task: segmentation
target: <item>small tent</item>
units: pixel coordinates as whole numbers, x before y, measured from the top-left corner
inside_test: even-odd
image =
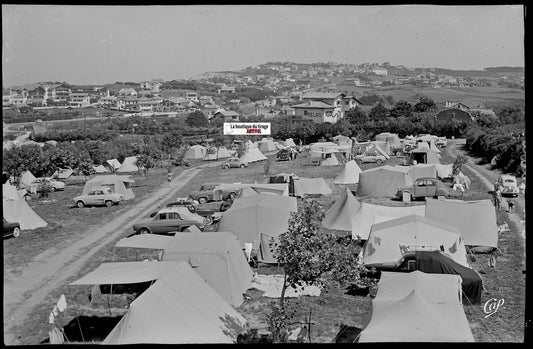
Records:
[[[114,174],[112,175],[99,175],[94,177],[85,183],[83,190],[82,195],[86,195],[93,187],[106,187],[110,188],[112,192],[117,193],[124,195],[124,200],[129,200],[134,198],[135,196],[131,187],[130,186],[131,183],[134,183],[134,180],[130,179],[129,180],[129,176],[119,176]]]
[[[376,134],[375,141],[385,142],[388,143],[390,149],[400,148],[402,145],[400,140],[397,134],[394,133],[384,132],[377,135]]]
[[[208,149],[207,148],[206,154],[203,159],[204,160],[215,160],[227,158],[231,157],[231,155],[225,146],[222,146],[218,147],[212,147]]]
[[[110,172],[114,172],[120,168],[121,167],[121,163],[116,159],[110,159],[112,160],[107,160],[103,165],[108,168]]]
[[[3,218],[10,222],[16,222],[20,224],[20,230],[31,230],[47,226],[47,222],[42,219],[41,217],[36,214],[26,201],[22,199],[18,199],[18,194],[16,199],[10,199],[3,197]]]
[[[248,144],[245,152],[240,158],[240,160],[244,162],[251,163],[269,159],[254,145],[250,145]]]
[[[291,147],[297,147],[292,138],[288,138],[287,140],[286,138],[285,144],[286,146]]]
[[[394,197],[399,188],[407,187],[413,184],[413,181],[409,174],[409,169],[387,165],[374,168],[363,171],[359,175],[359,180],[357,190],[357,196],[360,197],[364,196],[380,198],[381,197]]]
[[[461,234],[456,227],[436,221],[431,220],[419,215],[409,215],[373,224],[368,238],[363,248],[363,262],[366,266],[370,266],[393,269],[399,266],[403,260],[403,255],[406,251],[427,250],[441,250],[441,245],[445,253],[458,263],[466,267],[469,267],[467,260],[466,251]]]
[[[186,159],[200,159],[204,158],[207,152],[207,148],[201,145],[193,145],[185,152],[184,157]]]
[[[359,181],[359,175],[362,171],[354,160],[349,160],[351,161],[346,162],[344,168],[336,177],[333,182],[335,184],[357,184]]]
[[[36,178],[30,171],[26,171],[21,174],[21,176],[20,181],[21,185],[29,187],[33,182]]]
[[[253,274],[240,243],[234,234],[227,232],[200,232],[195,234],[187,233],[176,233],[164,249],[162,261],[184,261],[189,262],[195,271],[216,291],[229,303],[236,307],[240,306],[243,301],[243,294],[251,286]]]
[[[414,214],[424,216],[426,210],[425,205],[401,206],[386,206],[371,204],[362,201],[360,208],[352,219],[352,236],[354,239],[358,237],[363,240],[367,240],[373,224],[379,222],[394,218],[406,216]]]
[[[496,217],[496,212],[492,203],[489,199],[474,201],[450,200],[442,200],[427,198],[425,214],[427,218],[451,225],[457,226],[464,239],[464,244],[469,247],[475,252],[488,252],[498,247],[498,229]]]
[[[260,143],[259,141],[258,149],[262,152],[273,152],[277,150],[275,145],[272,139],[263,139]]]
[[[439,163],[439,156],[434,150],[427,148],[416,148],[411,151],[410,156],[410,163],[414,163],[415,160],[417,164],[432,164]]]
[[[222,343],[236,343],[237,335],[244,331],[246,320],[214,290],[186,263],[180,262],[177,267],[170,270],[163,275],[150,287],[130,304],[127,312],[104,340],[101,344],[179,344]]]
[[[234,233],[241,243],[253,243],[256,250],[259,249],[260,233],[264,233],[274,237],[276,237],[287,230],[290,213],[297,211],[297,201],[294,197],[265,194],[261,194],[256,196],[251,196],[240,198],[236,198],[231,207],[223,213],[218,229],[220,231],[228,231]]]
[[[72,175],[74,171],[72,169],[68,168],[66,169],[62,169],[56,170],[52,176],[52,178],[58,178],[59,180],[63,180],[67,179]]]
[[[117,169],[116,173],[125,173],[138,172],[139,170],[138,166],[136,165],[137,161],[137,157],[136,156],[132,156],[130,157],[126,157],[123,162],[119,169]]]
[[[346,188],[337,200],[327,211],[322,222],[322,226],[327,229],[350,231],[352,230],[352,220],[358,210],[360,209],[361,205],[348,188]]]
[[[344,164],[345,163],[345,159],[343,153],[335,151],[336,152],[324,153],[323,155],[324,159],[320,162],[320,166],[339,166]]]
[[[93,166],[93,170],[94,169],[96,174],[101,174],[110,172],[109,169],[102,165],[97,165],[99,166]]]
[[[300,197],[307,195],[328,195],[332,194],[332,191],[322,177],[316,178],[301,178],[295,181],[294,182],[294,190],[295,196]]]

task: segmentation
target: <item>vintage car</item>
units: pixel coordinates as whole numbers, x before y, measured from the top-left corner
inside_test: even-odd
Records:
[[[502,196],[508,196],[517,197],[520,192],[519,188],[517,184],[517,180],[515,176],[511,175],[506,175],[504,174],[499,176],[497,183],[503,188],[502,192]]]
[[[248,166],[248,163],[243,161],[238,158],[230,158],[222,164],[222,168],[224,169],[235,168],[243,168]]]
[[[40,178],[37,178],[32,182],[30,186],[31,190],[29,191],[40,192],[41,192],[46,185],[49,185],[49,191],[53,192],[57,190],[64,190],[65,188],[65,183],[54,179],[50,177],[44,177]]]
[[[168,203],[165,207],[174,207],[178,206],[182,207],[186,207],[190,212],[195,213],[203,217],[208,219],[208,225],[216,222],[222,217],[218,213],[226,211],[231,205],[232,201],[223,201],[209,202],[204,204],[200,204],[192,201],[179,200],[172,202]],[[150,214],[150,217],[154,217],[159,211],[155,211]]]
[[[188,208],[184,206],[175,206],[171,207],[166,207],[158,211],[152,218],[139,221],[133,224],[133,229],[135,233],[140,234],[152,233],[155,234],[166,234],[184,231],[184,230],[193,225],[197,226],[198,228],[202,228],[210,223],[210,220],[195,213],[190,212]]]
[[[439,180],[435,178],[431,177],[422,177],[415,180],[412,186],[401,188],[399,188],[396,194],[396,198],[402,199],[404,194],[404,193],[408,193],[411,199],[430,197],[449,196],[450,194],[449,189]]]
[[[218,187],[221,183],[209,182],[201,185],[201,186],[198,190],[192,191],[189,195],[190,198],[197,201],[201,204],[205,204],[206,202],[214,200],[214,191],[216,187]],[[222,200],[233,199],[238,196],[240,192],[240,188],[235,188],[227,187],[222,190],[221,197]]]
[[[380,164],[386,161],[386,157],[380,154],[363,154],[361,155],[357,155],[355,158],[361,163],[376,163]]]
[[[3,220],[3,236],[6,237],[12,236],[15,237],[19,237],[20,235],[20,223],[16,222],[8,222],[4,217]]]
[[[89,206],[104,205],[109,207],[115,204],[119,204],[124,198],[123,194],[114,193],[107,187],[95,187],[90,190],[86,195],[80,195],[73,198],[74,202],[76,203],[77,207],[81,208],[85,206]]]

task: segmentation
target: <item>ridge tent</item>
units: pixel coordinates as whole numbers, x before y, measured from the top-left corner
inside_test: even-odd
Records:
[[[107,160],[103,165],[107,167],[111,172],[114,172],[121,167],[121,163],[116,159],[110,159],[112,160]]]
[[[412,162],[415,161],[419,164],[432,164],[439,163],[439,157],[437,153],[431,149],[427,148],[416,148],[411,151],[410,156],[410,163],[414,163]]]
[[[19,197],[18,191],[16,187],[7,182],[8,183],[2,184],[2,193],[3,199],[12,200],[20,200],[20,195]]]
[[[300,197],[307,195],[328,195],[332,194],[332,191],[322,177],[316,178],[301,178],[295,181],[294,182],[294,190],[295,196]]]
[[[94,187],[102,187],[102,186],[110,188],[112,192],[117,193],[124,195],[124,200],[134,199],[135,195],[129,185],[135,181],[129,178],[129,176],[120,176],[113,174],[111,175],[99,175],[94,177],[85,183],[82,193],[82,195],[86,195]]]
[[[204,146],[198,145],[193,145],[185,152],[184,157],[186,159],[200,159],[204,158],[207,152],[207,150]]]
[[[389,148],[400,148],[402,145],[400,140],[397,134],[395,133],[384,132],[375,136],[375,141],[385,142],[389,144]]]
[[[123,162],[119,169],[117,169],[116,173],[121,173],[138,172],[139,168],[136,166],[137,158],[136,156],[132,156],[130,157],[126,157]]]
[[[292,138],[287,138],[285,141],[285,145],[289,147],[297,147]]]
[[[320,162],[320,166],[337,166],[341,165],[345,163],[345,161],[343,153],[339,152],[333,152],[329,153],[324,153],[322,156],[326,158]]]
[[[474,201],[450,200],[442,200],[426,198],[425,217],[431,219],[452,225],[457,226],[464,239],[464,244],[470,247],[472,251],[482,253],[489,252],[498,247],[498,229],[495,209],[490,199]]]
[[[20,183],[24,185],[25,186],[31,186],[31,185],[36,178],[29,170],[27,170],[21,174]]]
[[[350,231],[352,230],[352,220],[358,210],[360,209],[361,205],[348,188],[346,188],[334,204],[327,211],[322,222],[322,226],[327,229]]]
[[[469,305],[481,305],[481,295],[483,287],[480,275],[474,270],[457,263],[447,256],[437,251],[416,251],[414,255],[416,262],[416,269],[421,271],[421,272],[433,274],[444,274],[459,275],[461,278],[461,283],[462,291],[467,300],[464,304]]]
[[[225,146],[222,146],[218,147],[212,147],[207,150],[203,160],[214,160],[227,158],[232,156],[231,155]]]
[[[259,249],[260,233],[264,233],[274,237],[286,231],[288,227],[288,222],[291,212],[297,212],[297,201],[295,197],[264,194],[240,198],[236,198],[232,205],[227,211],[223,212],[218,229],[221,231],[228,231],[234,233],[241,243],[253,243],[255,251]]]
[[[236,307],[240,306],[243,301],[243,294],[251,286],[253,274],[242,249],[241,244],[233,234],[228,232],[200,232],[195,234],[185,233],[176,233],[164,249],[162,261],[184,261],[189,262],[195,271],[216,291],[229,303]]]
[[[94,169],[96,174],[101,174],[110,172],[109,171],[109,169],[102,165],[97,165],[99,166],[93,166],[93,170]]]
[[[424,298],[418,289],[414,289],[404,298],[390,301],[374,299],[372,303],[372,317],[366,328],[361,331],[359,342],[475,342],[462,306],[458,304],[431,303]]]
[[[184,262],[180,262],[173,268],[160,277],[156,282],[131,303],[127,312],[104,340],[101,344],[142,344],[146,343],[169,344],[202,343],[235,343],[239,333],[243,332],[246,321],[242,316],[201,278],[191,267]]]
[[[355,184],[359,182],[359,175],[362,171],[357,164],[355,160],[351,160],[346,162],[344,168],[336,177],[333,182],[335,184]]]
[[[66,169],[61,169],[57,170],[53,173],[52,178],[56,178],[56,177],[61,180],[62,179],[67,179],[72,175],[74,171],[72,169],[68,168]]]
[[[264,139],[263,140],[259,142],[258,149],[262,152],[272,152],[277,150],[277,149],[272,139]]]
[[[363,240],[368,240],[372,225],[377,222],[385,220],[379,216],[387,217],[387,219],[391,219],[416,214],[414,215],[424,216],[426,209],[425,205],[401,206],[385,206],[370,204],[363,201],[360,208],[354,216],[352,220],[352,236],[355,240],[358,237]]]
[[[439,250],[442,245],[445,253],[458,263],[468,268],[467,255],[461,234],[456,227],[436,221],[431,220],[419,215],[409,215],[373,224],[368,238],[363,248],[363,263],[367,266],[392,269],[399,267],[403,259],[402,251],[424,248]]]
[[[363,196],[374,197],[378,198],[383,197],[394,197],[398,189],[403,187],[407,187],[413,184],[413,181],[409,174],[409,168],[401,168],[388,165],[383,166],[374,168],[363,171],[359,175],[359,180],[357,190],[356,192],[358,197]]]
[[[239,159],[243,162],[251,163],[269,159],[255,146],[247,146],[245,153]]]
[[[3,198],[3,217],[9,222],[16,222],[20,224],[20,230],[30,230],[45,227],[49,224],[45,221],[38,215],[34,211],[28,204],[25,200],[21,199],[16,199],[14,200]]]

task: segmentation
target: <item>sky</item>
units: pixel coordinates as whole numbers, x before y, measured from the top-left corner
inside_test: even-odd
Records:
[[[524,14],[522,5],[468,6],[406,5],[354,6],[258,5],[116,6],[40,5],[2,5],[2,57],[3,87],[45,81],[64,81],[75,84],[101,84],[119,81],[140,81],[158,78],[166,80],[188,79],[209,71],[238,70],[272,61],[289,61],[297,63],[332,62],[354,64],[387,62],[408,67],[434,67],[464,70],[498,66],[524,66]]]

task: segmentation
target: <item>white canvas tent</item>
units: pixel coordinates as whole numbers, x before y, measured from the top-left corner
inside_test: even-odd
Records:
[[[135,196],[131,187],[130,186],[131,183],[134,183],[134,180],[130,179],[129,176],[119,176],[114,174],[112,175],[98,175],[94,177],[85,183],[83,190],[82,195],[86,195],[93,187],[106,187],[110,188],[112,192],[118,193],[124,195],[124,200],[133,199]]]
[[[360,208],[361,204],[353,195],[347,187],[346,189],[332,206],[327,211],[322,222],[322,226],[327,229],[337,230],[352,231],[352,220],[356,213]]]
[[[252,146],[248,145],[246,149],[246,151],[240,158],[240,160],[244,162],[251,163],[268,159],[256,146]]]
[[[296,147],[296,145],[293,140],[292,138],[289,138],[285,140],[285,145],[289,147]]]
[[[231,155],[225,146],[221,146],[219,147],[212,147],[206,151],[206,155],[204,156],[204,160],[215,160],[227,158],[231,157]]]
[[[466,251],[461,233],[456,227],[436,221],[431,220],[419,215],[409,215],[373,224],[368,238],[364,246],[362,255],[364,264],[368,267],[372,266],[384,268],[397,268],[402,261],[402,251],[433,250],[441,250],[440,246],[443,246],[445,254],[456,262],[466,267],[470,267],[467,261]]]
[[[426,177],[437,178],[437,169],[436,164],[419,164],[415,165],[410,165],[409,167],[398,165],[396,165],[396,167],[403,168],[408,168],[410,177],[411,177],[413,181],[419,178]]]
[[[424,216],[426,209],[425,205],[399,206],[386,206],[378,205],[362,202],[360,208],[352,219],[352,236],[354,239],[358,237],[363,240],[368,239],[372,225],[377,222],[375,217],[378,217],[378,221],[382,221],[399,217],[407,216],[413,214]]]
[[[177,266],[163,275],[141,295],[130,304],[128,311],[101,344],[165,344],[234,343],[238,334],[243,331],[246,321],[239,313],[216,292],[186,263],[180,262]]]
[[[389,144],[390,148],[396,148],[401,147],[401,142],[397,134],[394,133],[384,132],[377,135],[376,134],[375,140],[378,141],[385,142]]]
[[[8,182],[4,184],[2,186],[2,193],[3,199],[12,200],[19,200],[20,198],[17,190],[16,187],[15,187]]]
[[[4,197],[3,193],[3,217],[9,222],[16,222],[20,224],[20,230],[31,230],[48,226],[47,225],[47,222],[37,215],[24,199],[19,199],[18,196],[14,199]],[[13,192],[11,191],[10,197],[13,197]]]
[[[110,172],[109,169],[102,165],[97,165],[99,166],[93,166],[93,170],[94,169],[96,174],[101,174]]]
[[[126,157],[123,162],[119,169],[117,169],[116,173],[125,173],[138,172],[139,170],[138,166],[136,164],[137,160],[137,156],[132,156],[130,157]]]
[[[117,170],[121,167],[121,163],[116,159],[110,159],[112,160],[107,160],[103,165],[107,167],[111,172],[115,172]]]
[[[193,145],[185,152],[184,157],[186,159],[200,159],[204,158],[207,152],[207,148],[201,145]]]
[[[490,199],[474,201],[450,200],[442,200],[427,198],[425,214],[427,218],[458,227],[464,239],[464,244],[476,252],[486,252],[490,251],[498,246],[498,229],[496,217],[496,211]]]
[[[344,168],[336,177],[333,182],[335,184],[357,184],[359,181],[359,175],[362,171],[357,164],[355,160],[351,160],[346,162]]]
[[[326,152],[322,155],[324,159],[320,162],[320,166],[338,166],[342,165],[346,162],[345,161],[343,153],[336,151],[334,152]]]
[[[263,139],[263,140],[259,142],[258,149],[262,152],[271,152],[276,151],[276,147],[272,139]]]
[[[36,178],[30,171],[26,171],[21,174],[21,176],[20,181],[21,185],[29,187],[33,182]]]
[[[363,171],[359,175],[359,180],[357,190],[357,196],[360,197],[364,196],[380,198],[381,197],[394,197],[399,188],[407,187],[413,184],[413,181],[409,174],[409,168],[386,165],[374,168]]]
[[[453,169],[453,164],[444,164],[436,163],[433,165],[435,165],[437,172],[437,176],[442,179],[452,177]]]
[[[316,178],[301,178],[294,181],[294,195],[298,197],[302,197],[306,195],[329,195],[333,192],[322,177]]]
[[[67,179],[72,175],[74,171],[72,169],[68,168],[66,169],[64,169],[56,170],[52,176],[52,178],[57,178],[61,180]]]

